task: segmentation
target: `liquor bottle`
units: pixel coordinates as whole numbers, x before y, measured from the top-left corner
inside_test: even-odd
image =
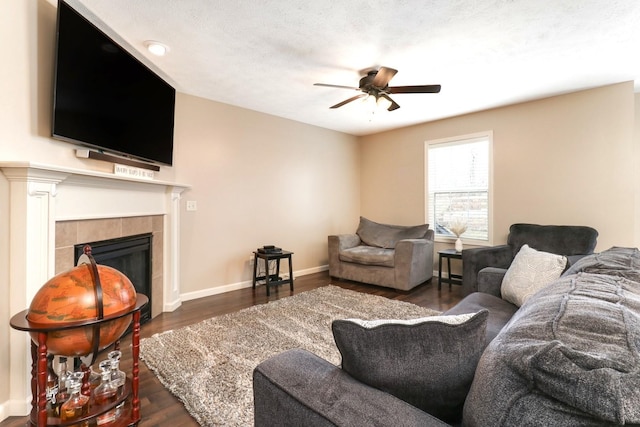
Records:
[[[119,393],[122,393],[123,388],[126,381],[126,374],[119,369],[119,363],[122,354],[121,351],[115,350],[108,353],[108,358],[111,364],[111,379],[119,390]]]
[[[104,360],[99,365],[101,372],[101,383],[95,388],[93,395],[93,400],[95,404],[101,406],[110,404],[116,402],[118,397],[118,387],[112,382],[111,362],[108,360]],[[113,423],[116,419],[118,414],[114,408],[105,413],[98,416],[96,420],[98,426],[104,426]]]
[[[120,397],[123,393],[125,388],[124,386],[126,381],[126,374],[119,369],[119,363],[122,354],[120,350],[115,350],[108,353],[108,358],[111,363],[111,377],[112,381],[118,389],[118,394]],[[123,413],[124,409],[125,402],[124,401],[116,407],[116,416],[119,417]]]
[[[66,422],[86,416],[88,414],[89,406],[89,397],[85,395],[81,394],[82,381],[84,376],[84,372],[75,372],[70,375],[69,386],[70,398],[60,407],[60,417],[61,421]],[[85,421],[72,426],[83,427],[87,427],[89,422]]]
[[[57,411],[56,398],[58,391],[58,376],[53,368],[54,354],[47,354],[47,369],[46,392],[46,404],[47,412],[50,416],[54,416]]]
[[[60,417],[60,408],[63,403],[67,401],[70,395],[68,388],[70,373],[67,369],[67,358],[62,355],[59,359],[58,388],[54,403],[52,403],[53,413],[53,417]]]
[[[80,371],[84,374],[82,382],[81,393],[87,396],[91,396],[96,387],[100,384],[101,380],[101,376],[93,370],[91,366],[81,363],[79,366]]]

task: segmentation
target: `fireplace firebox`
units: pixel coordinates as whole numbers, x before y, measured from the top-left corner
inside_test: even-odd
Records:
[[[145,323],[151,319],[152,294],[151,290],[152,260],[151,252],[152,244],[152,233],[142,234],[94,242],[88,242],[74,245],[74,259],[77,260],[83,253],[84,245],[89,244],[92,249],[92,254],[97,263],[115,268],[127,276],[131,281],[137,293],[143,294],[149,298],[149,303],[141,311],[140,322]]]

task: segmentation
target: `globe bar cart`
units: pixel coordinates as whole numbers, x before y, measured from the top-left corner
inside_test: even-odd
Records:
[[[148,303],[148,298],[144,295],[138,293],[136,305],[130,312],[98,320],[79,322],[75,324],[66,324],[62,327],[58,326],[33,328],[27,319],[28,309],[13,316],[10,322],[11,327],[20,331],[36,332],[38,337],[38,343],[31,342],[32,366],[32,377],[31,381],[32,397],[32,407],[29,425],[40,427],[53,426],[60,426],[77,424],[94,418],[112,409],[124,401],[128,400],[126,413],[110,426],[116,427],[137,425],[140,420],[139,377],[140,310]],[[117,402],[103,407],[94,407],[86,417],[70,421],[65,423],[51,417],[47,418],[46,399],[45,395],[47,370],[47,335],[61,330],[96,325],[129,315],[133,316],[132,323],[133,327],[131,335],[132,345],[132,361],[133,359],[131,378],[127,378],[124,392]],[[118,339],[113,345],[117,348],[120,344]]]
[[[85,251],[86,259],[75,268],[56,276],[43,285],[34,298],[30,308],[14,315],[10,321],[11,328],[29,332],[31,339],[31,354],[32,358],[31,375],[32,407],[27,425],[40,427],[59,426],[82,426],[121,427],[137,425],[140,420],[139,375],[140,319],[142,309],[149,301],[146,295],[136,293],[129,279],[120,272],[110,267],[97,265],[91,254],[91,249],[87,244]],[[66,411],[63,417],[47,408],[47,375],[50,367],[48,358],[56,355],[70,357],[83,357],[91,361],[72,369],[82,381],[82,389],[76,382],[76,393],[88,396],[81,399],[88,407],[70,417]],[[109,403],[104,403],[92,394],[92,387],[90,383],[91,367],[100,353],[112,347],[120,351],[120,340],[130,326],[131,331],[132,368],[120,390]]]

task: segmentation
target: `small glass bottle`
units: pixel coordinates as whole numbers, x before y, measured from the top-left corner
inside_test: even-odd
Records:
[[[58,388],[54,405],[52,405],[53,409],[53,417],[60,417],[60,408],[63,403],[67,401],[70,395],[68,388],[70,373],[67,367],[67,357],[61,356],[59,359]]]
[[[84,395],[80,392],[84,375],[82,372],[75,372],[70,375],[69,386],[70,398],[60,407],[60,417],[61,421],[66,422],[86,416],[88,414],[89,404],[89,397]],[[88,422],[84,421],[73,426],[84,427],[88,426]]]
[[[118,387],[112,382],[111,362],[108,360],[104,360],[99,365],[102,379],[100,385],[97,386],[93,394],[93,399],[95,404],[101,406],[110,404],[116,402],[118,397]],[[103,426],[112,423],[116,420],[117,416],[116,410],[112,409],[105,413],[98,416],[96,420],[98,426]]]
[[[47,413],[51,416],[57,416],[54,414],[58,411],[59,407],[56,403],[56,398],[58,391],[58,376],[53,367],[54,354],[47,354],[47,368],[46,391],[46,403]]]
[[[108,353],[108,358],[111,364],[111,379],[119,390],[119,393],[122,393],[123,388],[126,381],[126,374],[119,369],[119,363],[122,354],[120,350],[115,350]]]

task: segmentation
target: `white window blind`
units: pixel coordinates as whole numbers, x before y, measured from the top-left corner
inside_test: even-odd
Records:
[[[457,223],[465,224],[467,228],[461,237],[465,239],[488,241],[489,237],[490,199],[490,171],[491,133],[480,135],[461,137],[427,143],[428,173],[428,220],[438,237],[456,237],[451,228]]]

